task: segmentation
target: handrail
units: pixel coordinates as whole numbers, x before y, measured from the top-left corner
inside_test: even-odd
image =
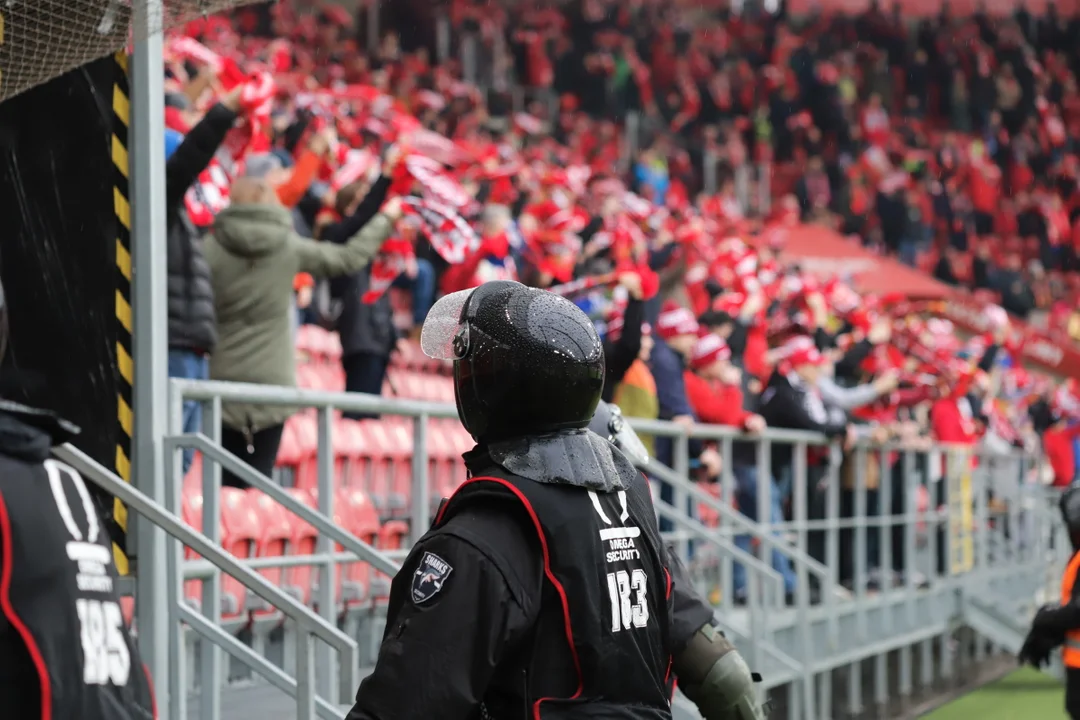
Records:
[[[234,382],[173,379],[171,383],[174,391],[179,391],[185,400],[204,401],[220,398],[223,403],[235,402],[250,403],[272,406],[326,408],[332,408],[349,412],[414,416],[425,414],[431,417],[458,419],[457,410],[453,404],[410,400],[358,393],[336,392]]]
[[[748,534],[763,533],[762,529],[756,523],[700,488],[694,482],[682,477],[654,459],[650,459],[644,470],[651,475],[684,491],[690,496],[718,512],[726,519],[738,526],[741,531]],[[801,549],[786,542],[776,541],[776,547],[793,561],[805,564],[807,569],[832,586],[832,575],[824,565],[807,554]]]
[[[180,602],[178,609],[180,619],[200,635],[223,649],[230,655],[254,670],[272,685],[288,695],[295,697],[299,689],[299,681],[294,678],[230,634],[226,632],[191,607]],[[315,711],[322,720],[341,720],[342,710],[317,696],[314,700]]]
[[[806,443],[812,445],[827,445],[830,441],[826,436],[814,432],[781,428],[769,428],[762,433],[751,435],[739,428],[731,426],[704,424],[685,426],[674,422],[625,416],[625,420],[636,432],[650,435],[675,438],[684,437],[714,441],[727,439],[751,441],[766,439],[773,442],[791,444]]]
[[[354,640],[292,597],[273,585],[261,575],[247,568],[236,558],[213,543],[203,534],[191,528],[180,519],[134,487],[117,476],[78,448],[66,443],[53,449],[53,454],[76,469],[86,478],[123,502],[128,507],[215,564],[257,595],[281,610],[302,630],[318,637],[340,653],[341,664],[345,671],[340,674],[339,692],[342,702],[351,702],[358,683],[358,647]]]
[[[726,538],[674,508],[663,504],[657,504],[655,508],[658,514],[687,529],[690,534],[695,536],[703,542],[715,545],[731,555],[737,561],[753,568],[772,584],[781,589],[781,597],[783,586],[783,578],[776,570],[756,556],[745,551],[732,543]]]
[[[225,469],[261,491],[314,527],[321,533],[341,544],[346,550],[357,555],[359,559],[369,564],[375,569],[392,576],[398,572],[400,566],[345,529],[333,523],[330,518],[293,497],[278,484],[263,475],[201,433],[165,437],[166,452],[171,453],[177,449],[187,447],[200,450],[206,458],[215,460]]]
[[[433,418],[458,419],[455,404],[412,400],[351,392],[337,392],[245,383],[205,380],[191,380],[175,378],[170,380],[172,390],[180,393],[183,399],[203,402],[219,398],[225,403],[233,402],[254,403],[272,406],[287,406],[336,409],[351,412],[411,416],[426,415]],[[765,440],[775,443],[792,444],[827,445],[832,441],[822,434],[809,431],[770,427],[758,434],[749,434],[737,427],[706,424],[686,426],[668,421],[626,416],[627,423],[637,432],[671,438],[684,437],[715,441],[727,439],[751,442]],[[1000,457],[1031,457],[1022,450],[991,451],[956,443],[935,443],[934,449]],[[895,444],[875,445],[862,440],[855,445],[873,450],[903,449]]]

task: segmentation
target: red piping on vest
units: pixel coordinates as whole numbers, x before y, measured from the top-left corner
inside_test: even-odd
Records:
[[[157,720],[158,716],[156,696],[153,679],[148,668],[144,663],[142,667],[147,681],[150,694],[151,707],[152,711],[152,717]]]
[[[561,583],[555,576],[551,568],[549,551],[545,533],[533,506],[526,496],[516,487],[505,479],[493,477],[474,477],[467,480],[455,491],[454,495],[468,484],[484,481],[497,483],[513,493],[523,505],[531,519],[540,541],[545,575],[559,596],[562,607],[565,632],[578,681],[578,688],[569,700],[578,699],[583,691],[583,678],[580,661],[573,637],[569,605],[565,589]],[[542,703],[556,698],[545,697],[537,700],[533,706],[533,720],[541,720],[540,712]],[[448,501],[439,512],[434,523],[439,524],[449,503]]]
[[[10,600],[10,590],[13,568],[12,532],[7,508],[2,496],[0,494],[0,545],[2,545],[2,556],[0,556],[0,609],[11,625],[21,637],[39,676],[41,696],[41,720],[52,720],[52,690],[49,672],[39,648],[32,634],[15,611]]]
[[[673,585],[672,578],[668,569],[664,568],[666,583],[665,600],[670,601]],[[669,655],[669,660],[664,679],[665,684],[668,682],[671,675],[673,663],[673,655]],[[669,702],[673,701],[675,684],[672,682],[672,694]]]

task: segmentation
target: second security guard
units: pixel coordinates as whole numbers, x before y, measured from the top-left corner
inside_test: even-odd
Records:
[[[602,344],[587,316],[566,299],[513,282],[499,281],[444,297],[433,307],[423,328],[422,345],[429,356],[454,360],[455,393],[460,419],[478,444],[465,457],[470,476],[438,514],[431,530],[416,544],[392,584],[386,629],[374,673],[362,682],[348,720],[473,720],[552,720],[602,718],[606,720],[662,720],[671,717],[667,687],[671,666],[671,588],[647,483],[636,481],[637,469],[610,442],[588,430],[605,379]]]
[[[1080,581],[1080,483],[1074,483],[1062,493],[1059,505],[1072,547],[1073,553],[1062,577],[1060,604],[1042,607],[1037,614],[1019,656],[1020,662],[1039,667],[1049,664],[1049,656],[1054,648],[1061,646],[1063,662],[1066,672],[1065,710],[1073,720],[1080,720]]]

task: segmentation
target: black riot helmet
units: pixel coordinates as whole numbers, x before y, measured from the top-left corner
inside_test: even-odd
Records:
[[[605,360],[601,341],[589,318],[568,299],[511,281],[496,281],[443,297],[431,309],[422,329],[421,344],[427,356],[454,361],[455,398],[461,423],[478,443],[489,443],[524,436],[587,427],[596,408],[604,383]]]
[[[1059,507],[1068,532],[1075,545],[1080,538],[1080,482],[1073,482],[1063,493],[1059,501]]]
[[[592,420],[589,425],[589,429],[612,443],[639,468],[643,468],[649,463],[649,456],[648,451],[634,430],[629,426],[618,405],[601,401],[598,405]]]

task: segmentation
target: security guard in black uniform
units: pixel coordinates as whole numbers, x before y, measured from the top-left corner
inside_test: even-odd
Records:
[[[421,343],[428,356],[454,359],[455,393],[461,422],[478,443],[465,457],[470,477],[441,508],[430,531],[417,543],[391,586],[386,629],[375,670],[361,685],[347,720],[473,720],[552,720],[602,718],[609,720],[659,720],[671,717],[667,684],[671,670],[671,587],[648,488],[630,461],[610,443],[588,430],[604,381],[603,345],[585,314],[561,296],[501,280],[442,298],[431,310],[423,328]]]
[[[50,413],[0,399],[0,717],[16,720],[143,720],[155,717],[149,682],[123,618],[117,595],[111,543],[100,515],[78,471],[50,457],[50,449],[79,433],[76,427]],[[0,359],[5,348],[8,334],[7,308],[0,285]]]
[[[704,720],[765,720],[766,712],[758,703],[754,686],[761,678],[750,670],[736,649],[713,624],[714,616],[712,607],[696,593],[684,566],[676,556],[668,553],[665,560],[672,577],[672,631],[673,675],[684,695],[695,703]],[[612,443],[642,470],[649,460],[647,449],[625,421],[618,406],[601,401],[589,428]],[[639,475],[639,482],[646,483],[645,478]]]
[[[1062,658],[1066,671],[1066,688],[1065,699],[1066,711],[1073,720],[1080,720],[1080,584],[1078,576],[1080,572],[1080,483],[1074,483],[1063,492],[1059,504],[1072,547],[1073,553],[1062,577],[1060,604],[1045,606],[1039,610],[1019,655],[1020,662],[1040,668],[1049,664],[1051,652],[1058,646],[1062,646]]]

